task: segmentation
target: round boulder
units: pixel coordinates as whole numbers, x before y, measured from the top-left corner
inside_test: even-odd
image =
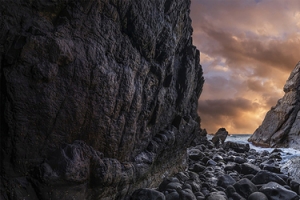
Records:
[[[248,198],[248,200],[268,200],[268,198],[264,193],[260,192],[255,192],[251,194]]]
[[[219,177],[218,180],[217,185],[222,187],[226,189],[229,185],[232,185],[236,183],[236,181],[229,175],[225,174],[225,175]]]
[[[131,197],[131,200],[165,200],[165,198],[164,194],[158,191],[153,189],[143,188],[141,189],[139,189],[134,192]]]
[[[269,200],[299,200],[299,196],[293,191],[289,190],[275,182],[269,182],[269,183],[262,186],[259,191],[263,193],[267,196]]]
[[[247,199],[249,195],[253,193],[253,192],[257,192],[258,190],[256,186],[248,179],[246,178],[242,178],[242,179],[238,181],[238,182],[233,185],[237,193],[238,193],[242,196]]]

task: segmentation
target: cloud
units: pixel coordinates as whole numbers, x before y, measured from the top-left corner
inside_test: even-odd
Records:
[[[254,108],[251,101],[241,98],[237,98],[235,99],[225,99],[205,100],[199,100],[198,108],[199,112],[204,114],[211,115],[217,115],[228,116],[232,117],[236,116],[241,112],[243,112],[249,110],[253,110]]]
[[[201,28],[204,32],[199,37],[211,42],[213,45],[203,47],[201,51],[210,56],[221,57],[225,58],[227,64],[234,68],[242,68],[250,66],[253,68],[255,75],[260,76],[266,76],[269,70],[275,68],[285,73],[289,73],[293,68],[299,59],[300,45],[300,35],[295,34],[291,34],[282,39],[267,39],[258,35],[235,35],[229,31],[220,30],[216,27],[203,25]]]
[[[200,62],[204,69],[205,83],[202,94],[199,101],[199,113],[202,120],[202,127],[209,129],[217,129],[222,126],[226,126],[230,127],[230,131],[236,133],[252,133],[262,121],[265,114],[271,107],[275,105],[278,99],[282,97],[283,93],[282,89],[291,71],[300,59],[300,14],[299,10],[300,4],[300,0],[291,0],[287,1],[275,0],[229,0],[225,1],[217,0],[192,0],[191,9],[191,14],[194,30],[193,37],[194,43],[200,51]]]
[[[216,131],[221,127],[226,127],[230,131],[234,131],[232,133],[247,133],[248,129],[252,127],[254,122],[254,124],[260,124],[256,117],[255,113],[259,112],[259,108],[257,107],[257,103],[251,102],[250,100],[241,98],[237,98],[235,99],[227,99],[205,100],[199,100],[198,107],[198,112],[202,118],[202,124],[205,124],[207,129],[208,129],[209,133]],[[237,129],[241,132],[234,132],[235,129]]]

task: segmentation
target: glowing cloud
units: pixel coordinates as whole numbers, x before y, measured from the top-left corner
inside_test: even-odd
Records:
[[[246,0],[242,1],[238,0],[228,0],[224,1],[216,0],[192,0],[191,10],[194,32],[193,37],[194,43],[200,51],[200,62],[204,70],[204,75],[206,80],[202,94],[199,100],[198,112],[202,120],[201,125],[210,132],[216,132],[219,127],[226,127],[230,133],[253,133],[256,128],[261,124],[265,114],[276,102],[283,94],[282,88],[291,71],[300,59],[300,0],[294,0],[285,1],[277,0]]]

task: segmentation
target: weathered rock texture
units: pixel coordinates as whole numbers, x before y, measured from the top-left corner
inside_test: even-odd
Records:
[[[256,145],[260,146],[273,147],[290,147],[300,149],[300,61],[293,71],[285,84],[284,89],[285,95],[278,101],[276,106],[271,108],[271,109],[266,115],[264,120],[262,124],[254,133],[249,139],[249,141]]]
[[[202,89],[203,82],[202,71],[199,61],[199,52],[192,44],[192,29],[189,14],[190,0],[81,0],[77,1],[63,0],[52,1],[48,0],[0,0],[1,28],[0,32],[1,86],[1,199],[121,199],[138,187],[152,187],[159,183],[163,176],[182,170],[185,166],[184,160],[187,147],[200,130],[197,112],[197,101]]]

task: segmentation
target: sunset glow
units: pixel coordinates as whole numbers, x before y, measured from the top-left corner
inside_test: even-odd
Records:
[[[290,73],[300,59],[300,0],[289,0],[285,1],[277,0],[228,0],[224,1],[216,0],[192,0],[191,9],[191,15],[194,30],[193,37],[193,42],[200,51],[200,62],[204,71],[205,82],[202,95],[199,100],[198,108],[198,112],[201,118],[201,127],[207,129],[208,133],[215,133],[220,127],[224,127],[228,130],[230,134],[247,133],[253,133],[257,127],[261,124],[267,111],[276,104],[277,100],[282,97],[284,93],[282,89]]]

